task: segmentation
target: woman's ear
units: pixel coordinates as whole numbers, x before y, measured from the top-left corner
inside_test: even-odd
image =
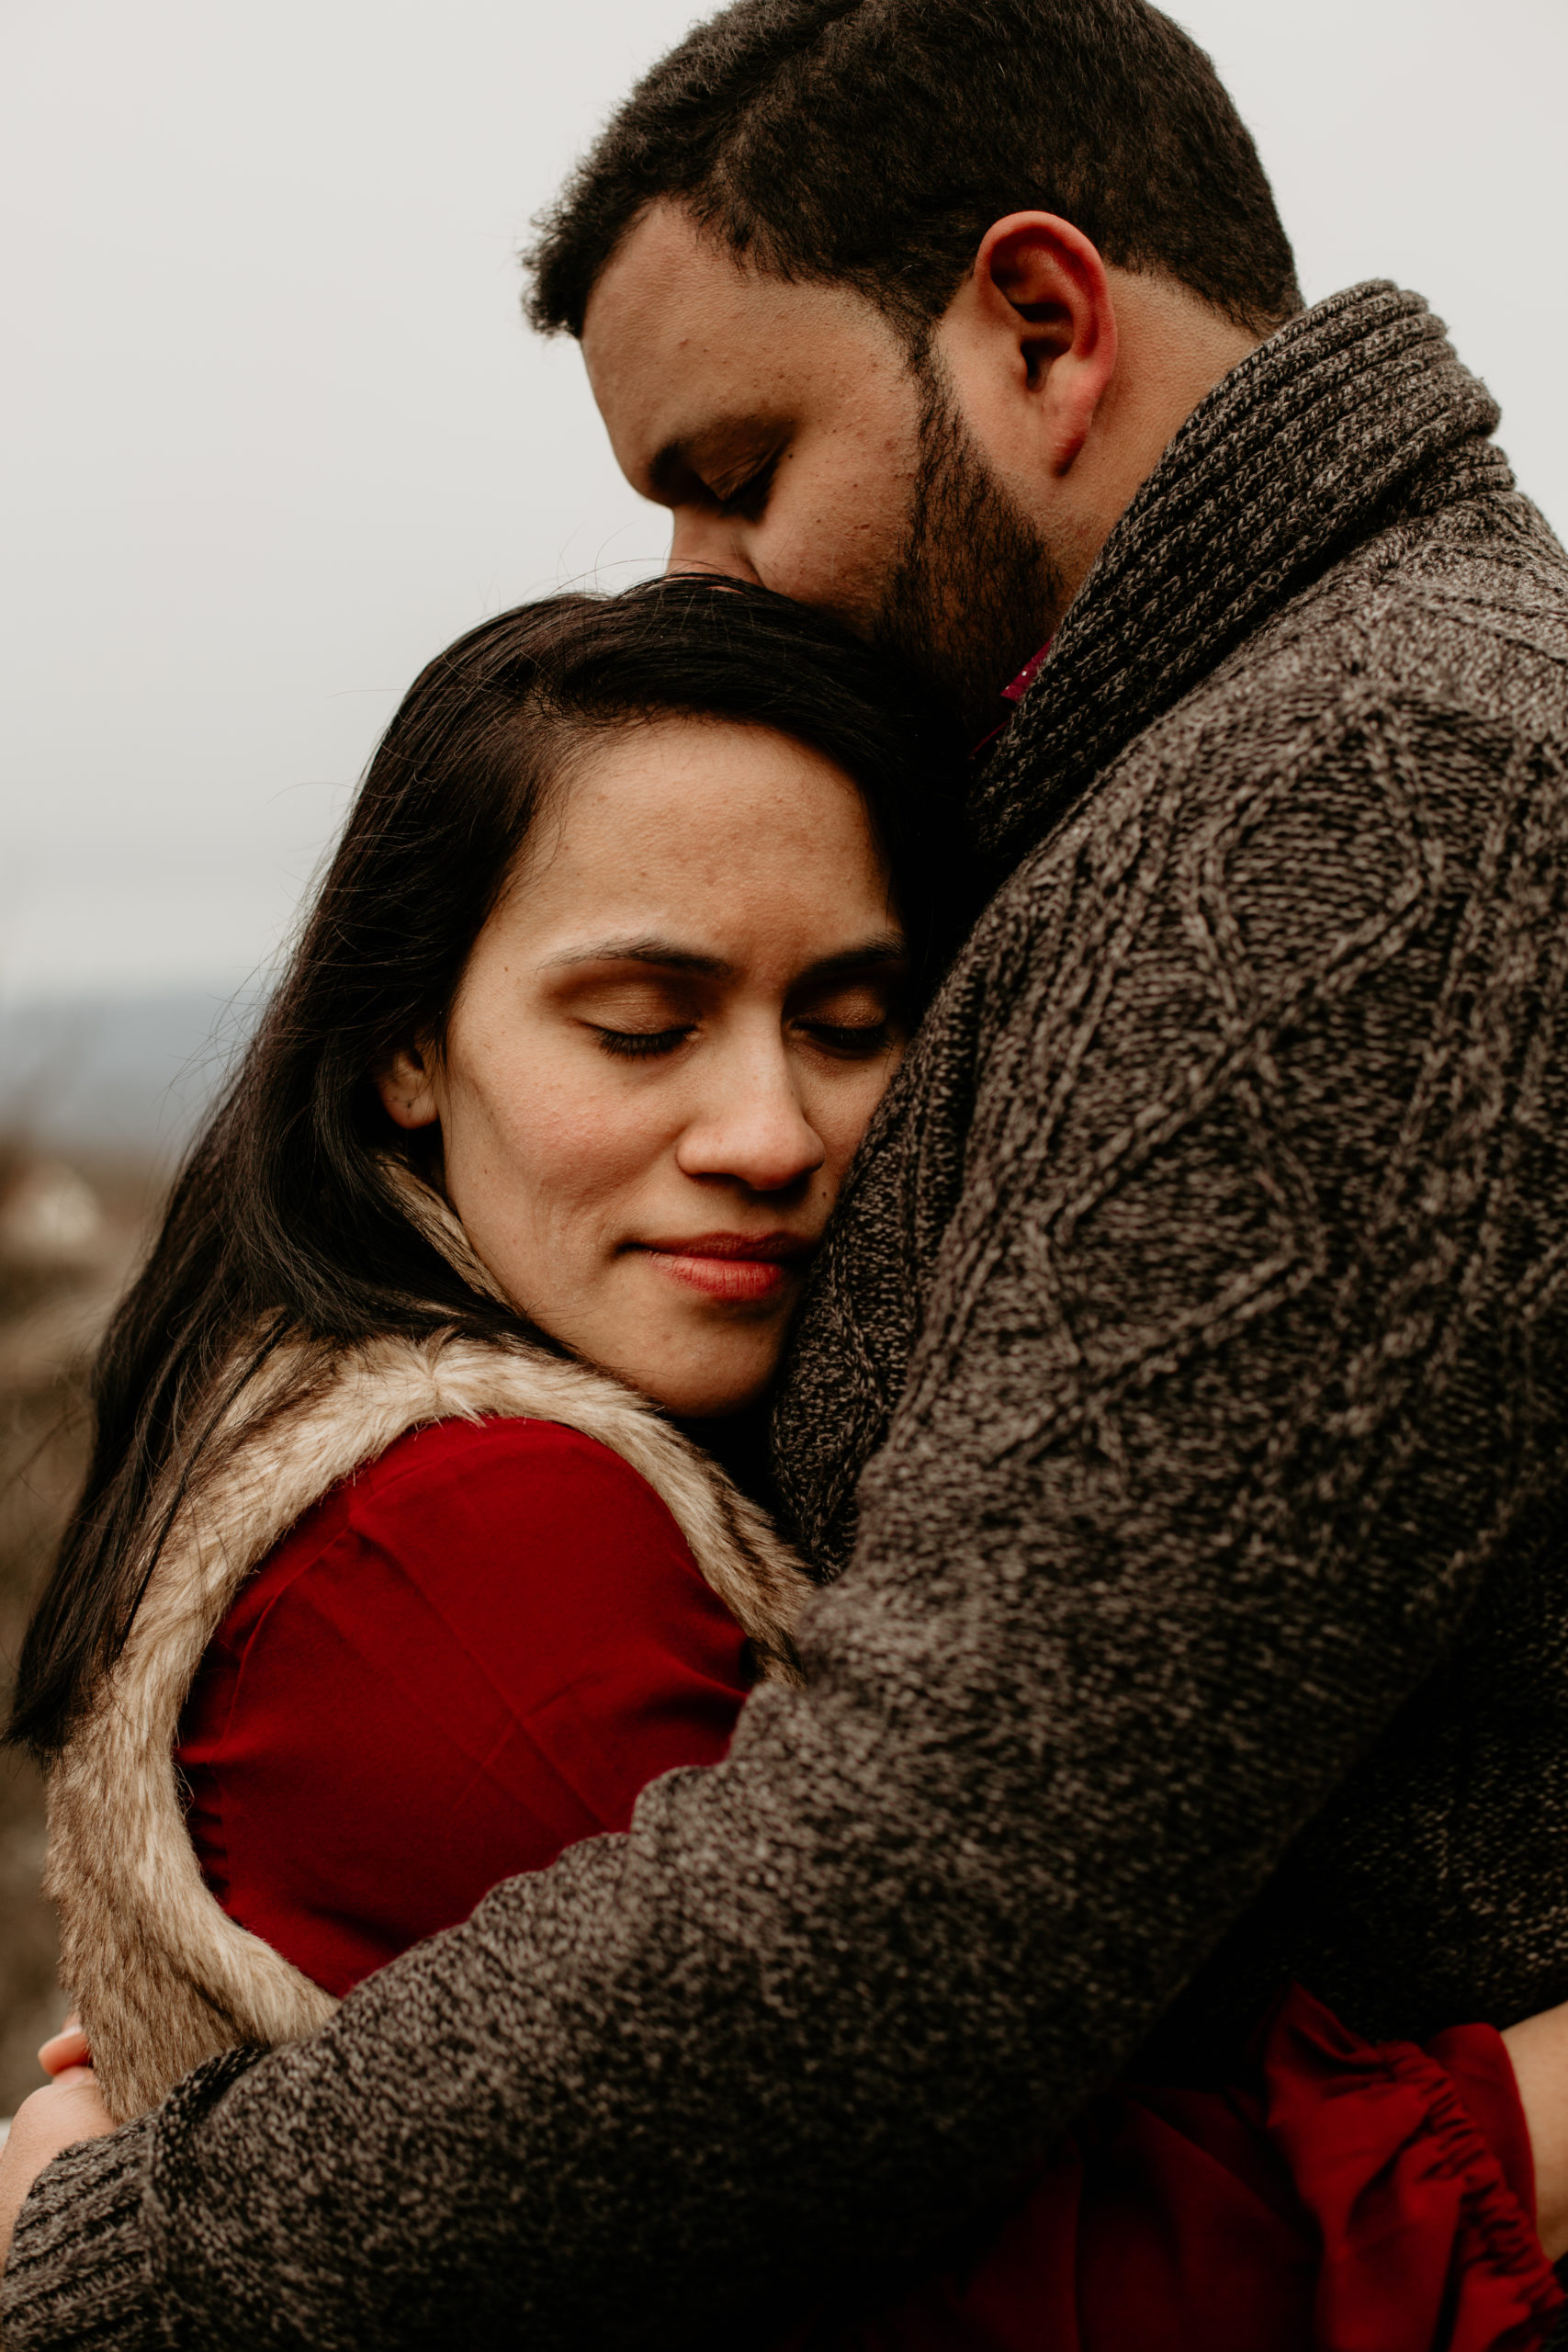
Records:
[[[412,1131],[430,1125],[438,1119],[439,1106],[434,1080],[435,1056],[430,1046],[415,1045],[397,1049],[375,1072],[375,1082],[384,1107],[395,1125]]]

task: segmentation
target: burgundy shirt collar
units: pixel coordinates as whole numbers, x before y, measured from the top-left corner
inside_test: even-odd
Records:
[[[1054,642],[1053,636],[1024,665],[1011,681],[1001,689],[1001,699],[1013,706],[1021,702],[1048,658]],[[1010,709],[1006,717],[978,740],[974,746],[970,757],[976,757],[990,747],[1010,723],[1013,713]]]

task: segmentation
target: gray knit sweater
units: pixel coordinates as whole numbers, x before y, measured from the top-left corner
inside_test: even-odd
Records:
[[[711,2324],[758,2342],[821,2281],[962,2221],[1152,2031],[1186,2064],[1292,1971],[1374,2033],[1517,2014],[1568,1993],[1568,1592],[1557,1531],[1568,1446],[1568,562],[1487,440],[1496,413],[1416,299],[1374,285],[1320,304],[1243,363],[1194,413],[1115,531],[976,794],[980,823],[1010,867],[858,1162],[780,1403],[780,1472],[804,1536],[836,1578],[807,1621],[808,1689],[756,1695],[724,1766],[657,1782],[626,1835],[587,1844],[369,1981],[315,2041],[260,2061],[219,2060],[151,2119],[56,2165],[28,2203],[1,2299],[7,2352],[47,2346],[693,2346]]]

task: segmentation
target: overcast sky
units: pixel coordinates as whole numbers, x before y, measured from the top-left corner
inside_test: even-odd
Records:
[[[8,559],[0,630],[6,709],[0,827],[0,998],[234,983],[272,954],[394,701],[425,657],[484,615],[572,579],[617,583],[658,563],[664,524],[620,482],[603,444],[574,345],[537,345],[520,323],[515,252],[529,220],[622,90],[693,18],[692,0],[9,0],[0,40],[0,164],[7,202],[4,311],[10,333],[0,523]],[[1504,405],[1503,445],[1551,519],[1568,530],[1568,334],[1559,254],[1568,196],[1568,5],[1546,0],[1179,0],[1175,12],[1211,51],[1261,145],[1312,300],[1364,277],[1391,275],[1427,294]]]

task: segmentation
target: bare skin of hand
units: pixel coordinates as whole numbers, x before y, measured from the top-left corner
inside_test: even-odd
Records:
[[[19,2108],[0,2156],[0,2270],[4,2267],[17,2217],[35,2180],[47,2165],[68,2147],[115,2130],[114,2122],[102,2100],[88,2059],[87,2042],[73,2018],[39,2051],[39,2064],[52,2078],[49,2086],[31,2095]]]
[[[1528,2018],[1502,2034],[1511,2062],[1531,2141],[1535,2167],[1538,2232],[1549,2260],[1556,2263],[1568,2254],[1568,2002]]]
[[[72,2014],[64,2022],[61,2030],[39,2049],[38,2061],[44,2073],[54,2080],[69,2069],[90,2068],[93,2063],[86,2037],[76,2017]]]

